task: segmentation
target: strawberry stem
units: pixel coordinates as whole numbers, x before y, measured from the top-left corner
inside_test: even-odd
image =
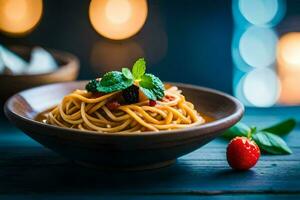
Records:
[[[250,129],[247,134],[247,138],[250,139],[251,139],[252,131],[251,129]]]
[[[252,134],[256,132],[257,128],[255,126],[251,126],[253,127],[250,127],[250,129],[247,134],[247,138],[250,139],[252,138]]]

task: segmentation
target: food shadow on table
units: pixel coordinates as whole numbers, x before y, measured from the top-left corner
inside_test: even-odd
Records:
[[[243,179],[255,175],[255,172],[251,171],[240,173],[235,173],[231,170],[227,169],[220,169],[216,170],[215,165],[213,170],[217,173],[208,173],[207,166],[203,165],[206,161],[203,161],[202,167],[193,167],[189,161],[179,159],[176,163],[171,166],[154,170],[130,172],[110,171],[101,171],[96,169],[83,167],[49,152],[49,157],[38,155],[26,158],[21,156],[11,160],[6,166],[2,166],[1,175],[0,188],[0,193],[28,193],[32,192],[37,193],[41,193],[90,192],[102,193],[111,192],[139,193],[148,192],[164,192],[170,189],[173,190],[186,187],[192,187],[196,188],[202,185],[205,180],[207,184],[218,185],[219,180],[223,183],[227,178],[238,177],[243,175]]]
[[[45,148],[12,126],[5,118],[1,117],[0,122],[0,143],[2,144],[0,148],[0,165],[1,169],[0,174],[0,193],[12,194],[35,193],[54,193],[94,191],[98,193],[113,192],[144,192],[146,188],[153,190],[160,191],[169,188],[179,188],[183,186],[182,183],[187,182],[191,184],[207,179],[209,164],[205,164],[205,158],[199,171],[199,166],[196,166],[198,161],[193,158],[180,159],[171,166],[153,170],[125,172],[117,171],[102,170],[80,166],[72,161],[66,159],[50,150]],[[226,176],[231,173],[231,170],[222,170],[225,174],[221,174],[219,178]],[[216,167],[211,169],[219,171]],[[196,175],[197,180],[193,179]]]

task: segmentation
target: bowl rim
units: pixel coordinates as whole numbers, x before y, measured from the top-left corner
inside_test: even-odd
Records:
[[[79,65],[80,63],[78,58],[73,54],[66,51],[59,50],[45,47],[41,47],[44,49],[48,51],[54,57],[56,61],[59,60],[65,62],[65,64],[59,65],[58,64],[58,68],[53,71],[44,73],[32,74],[15,74],[17,75],[11,74],[0,74],[0,78],[7,78],[11,77],[18,78],[32,78],[44,76],[48,76],[57,73],[70,67],[75,68],[78,70],[79,70]],[[34,47],[38,47],[40,46],[35,46],[15,45],[13,46],[9,46],[13,49],[14,48],[19,50],[16,51],[22,51],[24,52],[30,50],[30,53]]]
[[[86,80],[83,81],[76,81],[56,83],[44,85],[27,89],[17,93],[12,96],[5,102],[4,109],[5,114],[8,119],[12,122],[12,118],[16,118],[30,124],[41,127],[49,129],[60,131],[66,133],[74,133],[85,136],[95,136],[116,137],[114,136],[123,137],[143,137],[148,136],[169,135],[169,134],[173,135],[197,131],[206,130],[210,129],[209,133],[210,132],[221,130],[228,128],[238,122],[242,117],[244,113],[244,106],[239,100],[232,96],[223,92],[213,89],[205,87],[190,84],[173,82],[164,82],[175,85],[179,87],[184,87],[199,90],[210,93],[216,94],[228,99],[235,104],[235,112],[226,117],[198,126],[180,129],[169,130],[157,131],[159,132],[151,131],[142,133],[121,133],[117,132],[113,133],[107,133],[92,131],[83,131],[78,129],[66,128],[48,124],[26,117],[20,115],[11,110],[9,105],[13,98],[21,94],[30,90],[64,84],[85,83],[88,81]]]

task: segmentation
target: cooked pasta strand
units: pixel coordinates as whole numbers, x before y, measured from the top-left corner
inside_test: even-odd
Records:
[[[149,102],[145,101],[134,104],[120,106],[110,110],[107,104],[113,99],[118,97],[119,92],[114,92],[95,98],[93,94],[83,90],[77,90],[66,96],[64,98],[60,104],[47,114],[46,123],[52,124],[57,126],[75,128],[85,131],[91,131],[110,133],[119,132],[124,134],[127,133],[135,133],[149,131],[171,130],[195,126],[203,124],[205,121],[195,109],[193,104],[191,102],[187,102],[181,92],[177,87],[171,87],[165,91],[165,100],[157,101],[157,105],[153,106],[148,106]]]

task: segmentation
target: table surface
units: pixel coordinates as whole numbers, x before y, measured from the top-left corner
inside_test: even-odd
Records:
[[[164,198],[175,199],[217,199],[240,199],[244,198],[251,199],[286,199],[300,199],[300,128],[299,123],[293,132],[284,138],[293,151],[292,155],[273,156],[269,155],[263,155],[257,165],[251,170],[244,172],[237,172],[230,169],[226,161],[225,152],[227,142],[220,138],[216,139],[205,146],[189,154],[178,159],[174,165],[161,169],[138,172],[122,172],[102,171],[81,167],[38,144],[9,123],[2,117],[0,121],[0,199],[76,199],[120,199],[120,197],[127,199],[160,199]],[[247,109],[243,121],[261,127],[269,125],[289,117],[300,117],[300,108],[295,107],[291,108],[256,109]]]

